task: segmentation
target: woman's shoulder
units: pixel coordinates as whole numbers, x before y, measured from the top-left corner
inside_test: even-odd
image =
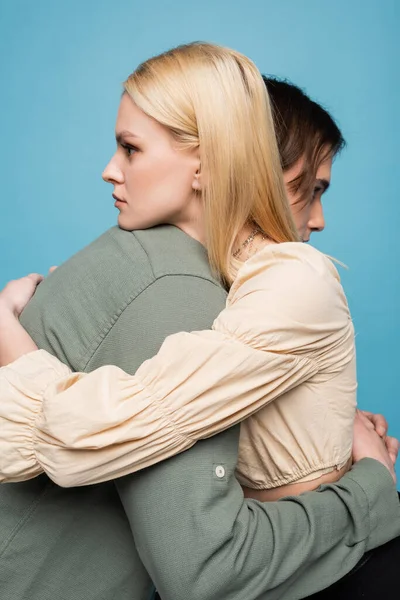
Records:
[[[275,244],[268,244],[242,265],[237,274],[229,295],[231,299],[245,286],[247,293],[253,284],[256,289],[264,283],[268,288],[279,282],[279,289],[286,289],[289,285],[294,291],[298,286],[303,292],[307,283],[317,285],[323,282],[327,285],[341,289],[339,272],[330,258],[315,248],[307,244],[296,242]]]
[[[298,351],[320,347],[321,335],[324,340],[338,335],[338,331],[343,332],[348,325],[350,317],[347,301],[336,269],[330,259],[314,248],[298,243],[284,243],[266,246],[244,264],[240,269],[228,296],[227,309],[216,321],[218,328],[225,330],[238,339],[260,349],[268,348],[277,351]]]

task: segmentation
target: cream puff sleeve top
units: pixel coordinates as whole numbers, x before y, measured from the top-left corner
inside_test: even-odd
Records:
[[[177,334],[167,338],[156,356],[142,364],[133,377],[114,366],[104,366],[90,373],[75,373],[43,349],[26,355],[0,370],[0,482],[25,481],[45,472],[60,486],[76,486],[101,482],[125,475],[152,465],[189,448],[198,440],[208,437],[242,421],[237,475],[240,482],[249,487],[263,489],[314,478],[344,465],[351,455],[353,422],[356,405],[356,386],[354,332],[348,306],[336,269],[328,258],[310,246],[298,242],[266,246],[241,267],[228,296],[226,307],[215,321],[212,330]]]

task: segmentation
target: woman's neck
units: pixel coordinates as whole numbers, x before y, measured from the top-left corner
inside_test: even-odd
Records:
[[[198,202],[192,204],[188,210],[186,210],[185,215],[181,215],[176,220],[176,222],[171,223],[204,246],[206,246],[206,235],[205,216],[203,206]]]
[[[272,243],[263,232],[254,225],[248,224],[243,227],[243,228],[239,234],[236,241],[233,252],[233,256],[238,260],[244,262],[250,258],[260,250],[266,246]]]

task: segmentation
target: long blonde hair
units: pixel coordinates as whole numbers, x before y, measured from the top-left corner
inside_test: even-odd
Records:
[[[211,266],[226,284],[230,284],[235,276],[237,266],[231,256],[239,234],[247,223],[257,227],[275,242],[297,241],[298,237],[286,197],[268,95],[260,73],[252,61],[238,52],[212,44],[199,42],[177,47],[142,63],[125,81],[124,89],[141,110],[169,129],[182,149],[199,148],[202,177],[202,195],[205,209],[206,243]]]

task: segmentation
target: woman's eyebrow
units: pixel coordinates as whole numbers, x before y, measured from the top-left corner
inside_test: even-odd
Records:
[[[120,132],[116,132],[115,136],[117,143],[121,144],[120,143],[127,138],[141,139],[140,136],[136,135],[135,133],[131,132],[128,130],[124,130]]]

